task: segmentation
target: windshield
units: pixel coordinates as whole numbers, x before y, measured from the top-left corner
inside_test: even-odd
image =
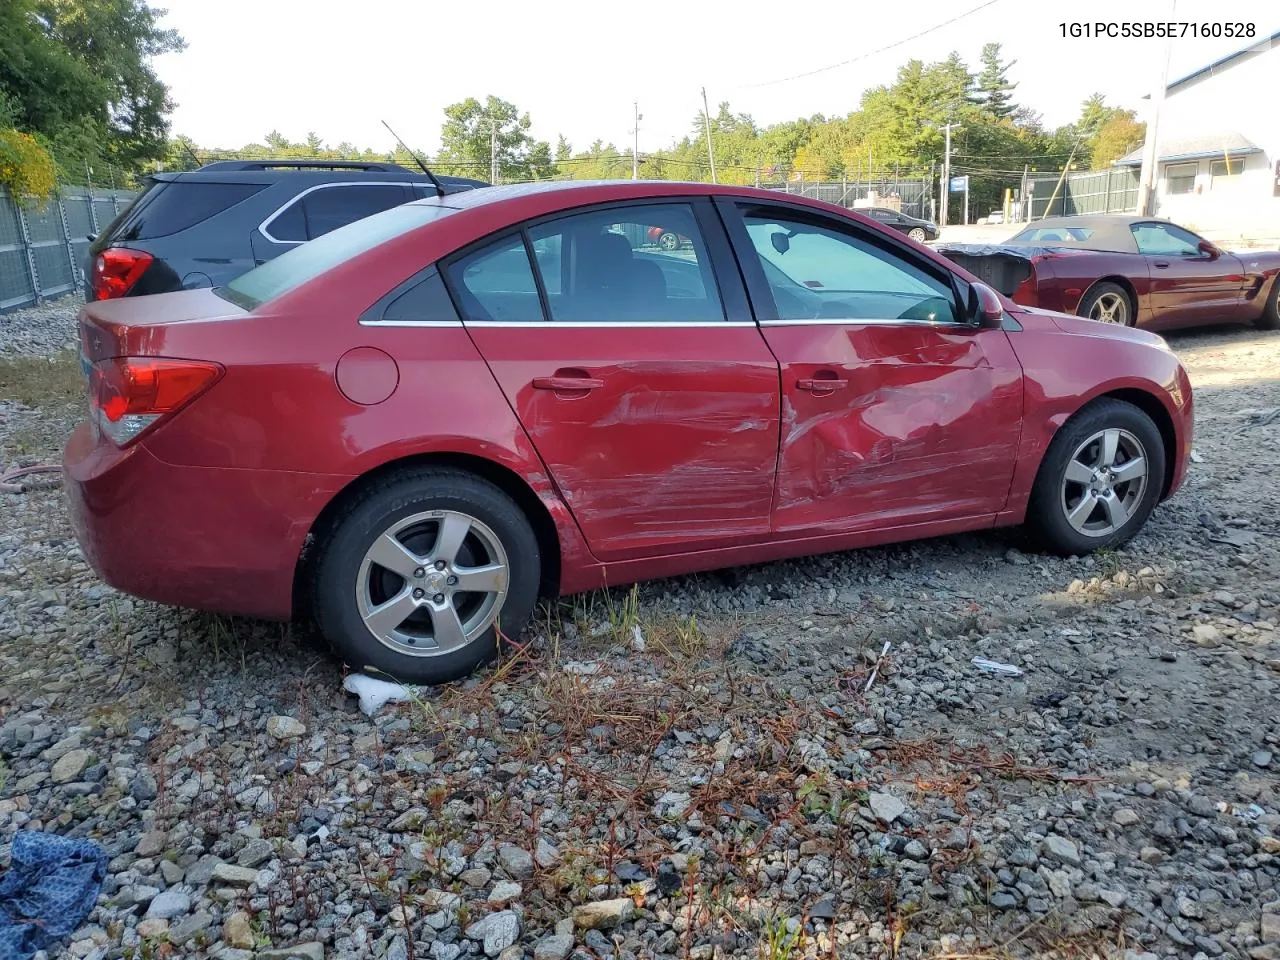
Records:
[[[457,209],[433,203],[409,202],[363,218],[299,245],[233,280],[216,292],[247,310],[252,310],[302,285],[341,263],[405,233],[446,216]]]

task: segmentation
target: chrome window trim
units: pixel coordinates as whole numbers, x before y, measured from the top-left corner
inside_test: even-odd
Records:
[[[284,212],[308,194],[324,189],[340,187],[380,185],[407,187],[414,187],[416,182],[394,181],[342,181],[317,184],[297,193],[263,220],[257,227],[258,232],[269,242],[282,245],[297,245],[309,242],[305,240],[284,240],[276,238],[267,231],[267,227]],[[411,196],[405,203],[413,201]]]
[[[972,325],[957,321],[942,321],[894,318],[823,318],[819,319],[795,319],[763,320],[759,322],[762,327],[811,326],[921,326],[954,328],[963,330],[974,329]]]
[[[525,321],[449,321],[412,320],[388,321],[362,319],[357,322],[362,326],[377,327],[455,327],[472,326],[486,328],[525,328],[529,327],[558,328],[624,329],[629,328],[702,328],[709,329],[732,328],[746,328],[758,326],[754,321],[633,321],[629,322],[557,321],[533,320]]]

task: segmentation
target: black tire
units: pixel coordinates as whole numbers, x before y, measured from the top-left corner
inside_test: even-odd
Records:
[[[1081,300],[1076,310],[1078,316],[1089,318],[1100,301],[1107,297],[1118,298],[1125,312],[1125,318],[1122,325],[1129,326],[1134,326],[1136,322],[1136,310],[1134,302],[1125,289],[1118,284],[1102,282],[1089,289]]]
[[[926,242],[927,236],[926,232],[923,228],[917,227],[907,231],[907,236],[917,242],[922,243]]]
[[[1142,529],[1162,494],[1165,477],[1166,452],[1161,434],[1151,417],[1133,404],[1105,397],[1093,403],[1077,413],[1061,427],[1049,445],[1036,477],[1028,507],[1026,526],[1034,542],[1044,550],[1065,555],[1081,555],[1101,549],[1114,548],[1128,541]],[[1134,497],[1126,520],[1110,533],[1105,533],[1100,522],[1091,535],[1076,528],[1067,519],[1069,506],[1081,504],[1087,488],[1073,481],[1068,487],[1066,473],[1078,449],[1098,433],[1113,429],[1120,431],[1123,445],[1128,446],[1131,439],[1137,442],[1146,461],[1145,482],[1140,492],[1124,483],[1117,484],[1113,490],[1121,504],[1130,493]],[[1085,515],[1086,526],[1090,515],[1109,520],[1110,514],[1102,500],[1098,500],[1097,510]]]
[[[333,649],[354,670],[370,672],[384,679],[416,684],[439,684],[461,679],[493,659],[500,651],[496,625],[507,639],[517,637],[531,616],[538,595],[541,563],[538,541],[524,513],[506,494],[490,483],[462,470],[430,468],[393,473],[362,490],[318,544],[312,606],[317,627]],[[375,635],[362,618],[357,599],[357,585],[365,555],[376,539],[409,517],[432,511],[453,511],[478,521],[486,536],[495,536],[507,560],[506,593],[496,606],[496,622],[454,651],[435,654],[401,652]],[[483,542],[468,539],[467,543],[481,543],[479,548],[464,546],[457,553],[472,551],[476,565],[486,562],[474,550],[483,550]],[[387,570],[379,575],[375,569],[370,575],[390,576],[404,587],[412,584]]]
[[[670,232],[665,232],[660,235],[658,244],[661,249],[667,251],[674,251],[678,249],[680,245],[680,239],[677,234]]]
[[[1255,325],[1261,330],[1280,330],[1280,275],[1272,283],[1272,288],[1262,315],[1255,321]]]

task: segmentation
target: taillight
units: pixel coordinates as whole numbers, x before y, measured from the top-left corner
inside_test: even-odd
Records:
[[[149,253],[123,248],[114,247],[105,249],[96,259],[92,271],[91,286],[92,298],[97,301],[125,296],[155,259]]]
[[[1016,287],[1011,297],[1014,302],[1024,306],[1039,307],[1037,279],[1033,268],[1032,273]]]
[[[92,414],[98,427],[116,445],[122,447],[132,442],[146,430],[184,406],[213,384],[223,374],[223,367],[218,363],[173,359],[149,358],[115,358],[95,363],[92,368],[90,393]]]

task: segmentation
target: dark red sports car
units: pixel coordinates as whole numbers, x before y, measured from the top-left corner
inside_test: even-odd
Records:
[[[1193,395],[1182,365],[1158,336],[1017,306],[923,246],[835,205],[749,188],[627,181],[488,187],[392,208],[315,239],[220,287],[88,304],[80,315],[91,414],[65,448],[65,484],[76,534],[91,565],[118,589],[159,602],[271,618],[312,617],[348,663],[410,681],[437,682],[466,675],[522,629],[539,597],[673,574],[1026,522],[1048,549],[1079,553],[1128,541],[1182,481],[1192,439]],[[687,237],[691,247],[669,255],[646,243],[651,225]]]
[[[1020,303],[1117,324],[1157,329],[1224,323],[1253,323],[1265,329],[1280,329],[1280,251],[1228,252],[1186,229],[1165,220],[1124,215],[1052,217],[1032,223],[1004,243],[990,245],[951,243],[937,245],[933,248]]]

